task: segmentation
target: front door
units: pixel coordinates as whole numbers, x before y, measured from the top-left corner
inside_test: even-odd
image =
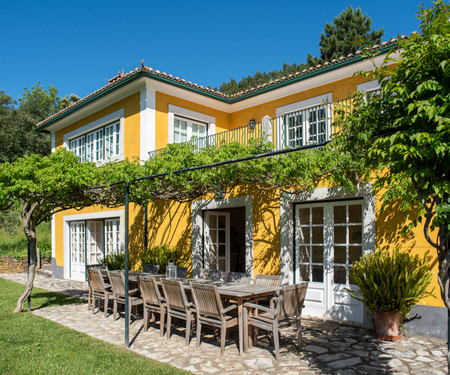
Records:
[[[355,288],[348,276],[348,271],[354,261],[358,260],[363,253],[362,242],[362,200],[357,200],[307,204],[297,204],[296,209],[296,265],[296,280],[309,281],[308,289],[303,314],[362,323],[364,318],[362,303],[353,299],[346,290]]]
[[[207,268],[225,271],[230,271],[230,212],[219,212],[209,211],[206,212],[205,229],[205,244],[204,248],[206,249],[205,266]]]

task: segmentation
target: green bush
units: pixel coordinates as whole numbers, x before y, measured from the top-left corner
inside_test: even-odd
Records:
[[[359,261],[355,262],[349,272],[349,276],[360,289],[356,291],[348,290],[352,297],[364,303],[370,311],[391,312],[402,314],[403,316],[407,317],[412,308],[422,299],[427,296],[433,295],[433,291],[427,291],[428,287],[432,278],[432,274],[427,259],[427,253],[421,260],[418,255],[413,256],[397,249],[391,252],[387,251],[378,251],[362,256]]]
[[[100,262],[107,265],[108,270],[124,270],[125,268],[125,252],[118,251],[110,254],[109,254],[103,258]],[[130,267],[131,269],[131,264]]]
[[[166,244],[163,245],[155,246],[144,251],[141,257],[141,261],[142,267],[146,264],[153,265],[160,265],[159,273],[163,274],[165,273],[166,266],[168,265],[169,259],[173,259],[176,266],[181,266],[183,267],[187,265],[187,260],[186,256],[181,249],[175,247],[173,248]]]

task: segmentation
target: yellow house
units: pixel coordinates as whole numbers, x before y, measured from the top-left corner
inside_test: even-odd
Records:
[[[371,186],[364,186],[356,193],[324,186],[303,194],[287,194],[277,190],[262,191],[250,186],[240,186],[223,195],[208,196],[183,204],[171,201],[154,202],[146,208],[131,205],[130,220],[130,256],[137,259],[146,242],[149,247],[162,244],[181,247],[191,257],[191,273],[195,274],[203,267],[254,274],[259,273],[281,274],[285,284],[306,280],[310,282],[304,311],[305,315],[341,320],[359,324],[368,324],[363,304],[351,298],[346,290],[354,287],[349,279],[347,268],[364,253],[392,244],[413,252],[421,253],[430,248],[419,227],[407,240],[400,236],[401,213],[394,209],[381,216],[379,197],[372,195]],[[356,90],[366,92],[378,90],[378,83],[354,73],[373,69],[372,63],[359,52],[231,96],[142,65],[129,73],[117,75],[105,86],[38,124],[38,130],[49,130],[52,136],[52,150],[64,147],[74,152],[81,159],[101,164],[108,161],[138,158],[145,161],[168,143],[191,141],[199,148],[229,139],[245,140],[249,137],[267,137],[279,149],[323,142],[330,139],[331,131],[330,121],[333,103],[347,99]],[[70,210],[55,214],[52,221],[53,277],[84,280],[86,265],[96,263],[103,256],[119,249],[124,237],[124,209],[103,209],[92,207],[80,211]],[[408,324],[408,331],[437,336],[445,336],[445,325],[436,322],[445,322],[446,310],[440,299],[430,297],[413,310],[422,318]],[[379,65],[388,51],[396,47],[396,39],[375,47],[381,53],[373,60]],[[436,260],[433,269],[437,275]]]

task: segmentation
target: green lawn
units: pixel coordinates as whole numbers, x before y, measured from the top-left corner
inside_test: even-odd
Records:
[[[0,278],[0,374],[131,374],[190,374],[190,373],[144,357],[118,346],[106,343],[27,312],[16,314],[12,314],[18,298],[24,290],[23,285]],[[32,308],[39,308],[47,306],[81,303],[81,300],[35,288],[32,295]]]

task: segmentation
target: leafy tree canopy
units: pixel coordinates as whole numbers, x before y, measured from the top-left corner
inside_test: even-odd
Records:
[[[48,90],[44,90],[38,81],[37,86],[33,86],[31,91],[25,88],[24,92],[18,103],[5,93],[0,90],[0,161],[11,161],[28,153],[38,153],[44,155],[49,154],[51,149],[51,140],[49,135],[42,132],[38,134],[35,130],[35,124],[79,99],[76,95],[62,98],[58,97],[56,87],[50,86]]]
[[[449,243],[450,237],[450,96],[450,6],[440,0],[430,9],[421,9],[419,16],[421,23],[421,34],[414,34],[408,39],[400,42],[400,59],[394,71],[387,69],[387,64],[393,60],[388,57],[382,67],[374,69],[373,73],[360,73],[377,78],[381,85],[381,94],[372,96],[369,101],[363,93],[355,96],[353,102],[353,114],[347,115],[343,112],[335,119],[335,123],[342,129],[342,135],[336,142],[341,144],[345,153],[352,154],[368,167],[378,172],[375,188],[382,193],[382,199],[385,204],[393,201],[401,203],[406,215],[412,222],[413,226],[422,222],[426,239],[437,251],[439,263],[439,281],[443,300],[450,311],[449,291],[450,287],[449,273],[450,267]],[[431,229],[437,229],[437,238],[431,235]],[[417,218],[417,207],[419,207],[419,217]]]

